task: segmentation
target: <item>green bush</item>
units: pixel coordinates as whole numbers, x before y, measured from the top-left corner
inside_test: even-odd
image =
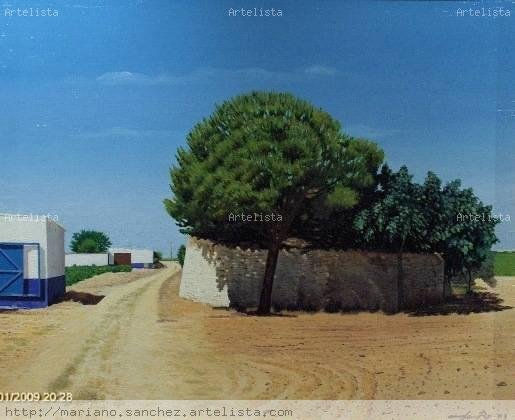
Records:
[[[76,249],[77,249],[76,253],[96,253],[98,248],[97,244],[94,239],[90,238],[85,238],[77,245]]]
[[[157,263],[164,259],[163,258],[162,252],[158,251],[154,251],[153,254],[153,262],[156,263]]]
[[[78,266],[66,267],[65,271],[66,277],[66,285],[69,286],[81,281],[95,276],[101,274],[109,272],[129,272],[133,269],[128,265],[102,266],[92,266]]]
[[[70,248],[73,252],[78,253],[105,253],[111,245],[111,242],[109,238],[105,233],[97,231],[91,230],[82,230],[73,234],[70,244]]]
[[[177,259],[181,266],[181,268],[184,264],[185,255],[186,251],[186,247],[183,245],[181,245],[178,250],[177,255]]]

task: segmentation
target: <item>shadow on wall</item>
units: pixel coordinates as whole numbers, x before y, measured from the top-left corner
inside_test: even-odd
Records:
[[[398,312],[397,273],[397,264],[396,255],[371,252],[351,251],[319,250],[282,249],[279,255],[274,284],[272,299],[274,309],[315,311],[324,310],[330,312],[361,310],[375,311],[381,310],[387,313]],[[231,248],[207,241],[195,239],[191,245],[201,248],[203,260],[216,270],[216,285],[219,292],[227,290],[230,306],[240,311],[248,311],[256,308],[259,301],[266,260],[266,251],[261,249],[251,249]],[[405,295],[407,299],[407,307],[440,303],[443,299],[443,262],[438,255],[405,254]]]
[[[216,284],[218,291],[222,291],[226,288],[231,307],[239,311],[244,311],[257,308],[265,266],[266,256],[266,251],[258,249],[248,249],[244,251],[238,247],[232,248],[214,244],[210,242],[200,240],[198,244],[202,251],[202,255],[210,265],[214,266],[216,271]],[[276,285],[274,285],[274,297],[275,293]]]

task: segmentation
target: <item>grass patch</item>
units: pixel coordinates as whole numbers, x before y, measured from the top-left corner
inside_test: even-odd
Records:
[[[515,252],[495,252],[494,263],[494,269],[495,275],[500,276],[515,276]]]
[[[114,273],[119,272],[128,272],[132,271],[131,266],[127,265],[103,266],[96,266],[78,266],[66,267],[65,271],[66,277],[66,285],[69,286],[81,281],[101,274],[110,272]]]

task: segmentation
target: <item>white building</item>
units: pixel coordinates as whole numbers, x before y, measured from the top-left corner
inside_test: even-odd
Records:
[[[134,268],[152,268],[153,262],[153,250],[143,249],[115,248],[111,248],[109,251],[109,264],[113,264],[118,265],[122,264],[126,265],[130,265]]]
[[[65,267],[78,266],[93,266],[91,265],[100,266],[104,266],[109,265],[109,253],[67,253],[65,256]]]
[[[86,266],[125,265],[130,265],[134,268],[152,268],[153,264],[153,251],[146,249],[112,248],[106,253],[67,253],[65,257],[65,263],[66,267],[77,266]]]
[[[0,214],[0,307],[15,308],[35,308],[46,307],[59,299],[65,292],[65,279],[64,228],[50,218],[28,215]]]

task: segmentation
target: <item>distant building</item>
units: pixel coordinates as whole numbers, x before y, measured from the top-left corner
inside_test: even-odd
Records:
[[[94,265],[98,266],[113,265],[129,265],[133,268],[153,268],[153,251],[145,249],[111,248],[107,253],[67,253],[65,258],[66,260],[66,267],[77,266],[89,266]]]
[[[67,253],[65,256],[65,267],[78,266],[93,266],[91,265],[100,266],[104,266],[109,265],[109,253]]]
[[[153,250],[143,249],[115,248],[111,248],[109,251],[109,264],[118,265],[130,265],[134,268],[153,268]]]

